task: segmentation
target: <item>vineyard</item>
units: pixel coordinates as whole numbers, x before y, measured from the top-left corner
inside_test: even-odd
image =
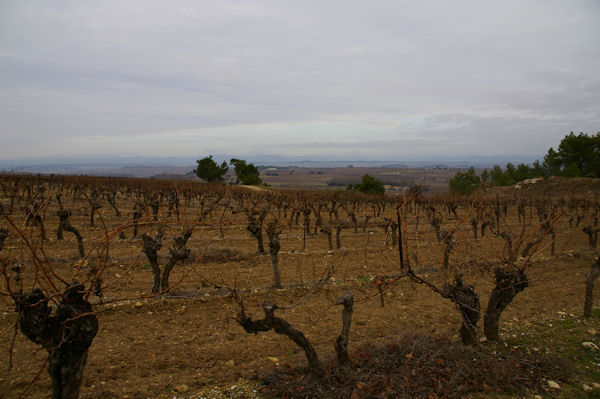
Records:
[[[466,397],[486,394],[569,397],[600,392],[600,313],[592,293],[600,268],[596,250],[600,228],[600,189],[594,179],[578,179],[576,184],[557,178],[516,188],[482,188],[468,197],[426,196],[416,186],[402,196],[371,196],[345,191],[297,191],[160,180],[2,174],[0,182],[0,397],[128,398],[269,397]]]

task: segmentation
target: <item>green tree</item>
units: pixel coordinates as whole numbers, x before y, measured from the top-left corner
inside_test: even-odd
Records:
[[[223,176],[227,173],[228,169],[227,162],[224,161],[220,166],[213,160],[211,156],[203,158],[197,161],[197,168],[193,171],[198,177],[208,182],[216,182],[223,181]]]
[[[507,175],[508,179],[511,183],[504,185],[508,185],[513,184],[518,181],[517,171],[514,165],[511,162],[507,163],[506,168],[504,172]]]
[[[571,177],[576,170],[572,164],[574,164],[580,172],[580,176],[591,177],[600,177],[600,132],[592,136],[582,133],[575,135],[573,131],[562,139],[556,151],[551,147],[545,157],[544,162],[553,174],[562,175],[567,175],[567,169]]]
[[[490,173],[490,177],[491,181],[492,184],[497,186],[501,185],[500,183],[502,180],[503,176],[503,172],[500,166],[495,164]]]
[[[490,173],[487,169],[484,169],[480,176],[482,183],[486,183],[487,184],[490,180]]]
[[[453,178],[449,181],[449,187],[450,193],[455,194],[470,194],[480,185],[481,179],[477,175],[473,167],[470,167],[468,171],[464,172],[457,172]]]
[[[564,168],[563,175],[566,177],[581,177],[582,173],[580,169],[577,164],[577,163],[573,162],[568,165]]]
[[[515,183],[515,178],[517,175],[517,171],[512,163],[508,163],[504,172],[499,165],[495,165],[490,173],[491,183],[496,186],[507,186],[511,185]]]
[[[235,158],[230,159],[230,164],[234,166],[235,173],[237,178],[237,183],[241,183],[245,185],[258,185],[262,183],[262,181],[260,178],[260,173],[257,167],[253,163],[248,163],[244,160],[240,160]]]
[[[549,175],[561,175],[561,162],[559,158],[558,153],[551,146],[544,158],[543,167],[548,171]]]
[[[544,167],[544,165],[538,160],[537,160],[533,163],[532,172],[533,177],[541,177],[546,178],[550,176],[549,173],[548,169]]]
[[[350,184],[348,187],[349,190],[359,191],[368,194],[373,194],[382,195],[385,193],[385,189],[383,183],[370,174],[365,174],[362,178],[362,182],[354,185]]]

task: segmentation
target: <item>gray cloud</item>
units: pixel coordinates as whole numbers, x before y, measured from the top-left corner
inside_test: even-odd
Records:
[[[446,152],[461,154],[542,154],[571,130],[594,132],[600,127],[600,76],[596,70],[600,60],[599,6],[594,1],[475,2],[317,1],[205,1],[79,1],[27,2],[12,0],[0,4],[0,135],[3,139],[0,158],[51,155],[101,155],[115,152],[146,155],[193,155],[192,151],[215,152],[304,154],[345,151],[349,154],[365,152],[374,158],[437,156]]]

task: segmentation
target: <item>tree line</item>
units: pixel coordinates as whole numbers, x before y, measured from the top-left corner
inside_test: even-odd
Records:
[[[213,159],[211,154],[210,156],[197,160],[197,166],[194,172],[198,177],[210,183],[224,181],[224,177],[229,169],[228,163],[224,161],[219,165]],[[257,185],[264,184],[260,178],[260,171],[255,165],[244,160],[233,158],[229,161],[234,168],[236,179],[236,184],[253,185]],[[385,189],[382,181],[369,174],[363,175],[361,183],[351,184],[347,187],[347,190],[361,192],[367,194],[384,195]]]
[[[484,169],[479,176],[473,167],[464,172],[457,172],[449,183],[449,192],[457,194],[470,194],[482,184],[490,184],[496,186],[509,186],[528,179],[537,178],[547,178],[551,176],[574,177],[590,177],[595,178],[600,177],[600,132],[591,136],[584,133],[575,134],[571,132],[562,139],[556,151],[552,146],[547,152],[542,163],[538,160],[531,165],[521,163],[516,166],[509,162],[503,170],[498,164],[490,170]]]
[[[211,154],[210,156],[197,160],[197,166],[194,172],[198,177],[210,183],[215,182],[222,182],[226,173],[228,172],[229,168],[228,164],[224,160],[219,166],[213,159]],[[234,170],[236,177],[236,184],[253,185],[259,185],[263,183],[260,177],[260,172],[257,167],[253,164],[240,159],[232,158],[230,161],[230,165],[234,166]]]

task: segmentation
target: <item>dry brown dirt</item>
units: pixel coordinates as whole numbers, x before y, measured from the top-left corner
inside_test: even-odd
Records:
[[[333,344],[341,328],[340,307],[333,305],[336,298],[346,292],[353,292],[355,300],[349,347],[351,351],[366,343],[385,343],[408,333],[418,332],[458,340],[460,316],[453,303],[423,286],[402,278],[385,292],[385,308],[381,304],[373,277],[399,272],[398,249],[385,246],[385,233],[372,218],[365,232],[354,233],[350,225],[342,231],[343,250],[330,252],[324,234],[306,237],[306,250],[302,252],[303,236],[301,224],[283,227],[280,264],[284,289],[271,290],[272,270],[270,256],[256,254],[256,242],[247,232],[243,213],[227,214],[222,239],[216,222],[221,215],[213,215],[196,228],[188,246],[193,251],[190,260],[175,269],[170,282],[175,285],[169,296],[148,297],[152,276],[139,238],[131,238],[131,228],[125,230],[127,239],[112,238],[104,275],[104,299],[92,297],[101,327],[90,348],[80,398],[182,398],[259,395],[262,387],[255,375],[278,364],[302,365],[306,360],[301,350],[289,339],[272,331],[255,335],[247,333],[234,321],[240,307],[228,294],[227,286],[243,293],[247,313],[254,318],[263,318],[261,303],[268,301],[288,308],[275,312],[306,335],[322,359],[334,355]],[[556,256],[551,256],[549,239],[544,241],[526,269],[531,285],[517,296],[504,313],[500,327],[501,339],[508,340],[534,330],[553,329],[552,323],[564,313],[581,320],[587,331],[600,330],[597,318],[582,320],[584,278],[595,257],[581,228],[571,229],[564,217],[557,223]],[[418,229],[414,216],[409,220],[406,236],[411,259],[417,273],[440,287],[450,279],[455,268],[465,274],[465,281],[476,288],[484,311],[493,283],[493,272],[485,263],[501,256],[505,248],[503,240],[490,235],[473,241],[469,225],[460,213],[458,221],[444,214],[443,226],[448,229],[460,225],[456,231],[461,243],[450,258],[452,270],[440,270],[443,249],[423,214]],[[15,330],[16,313],[11,298],[3,295],[0,299],[0,398],[44,398],[49,396],[50,380],[45,369],[46,352]],[[48,240],[44,245],[49,260],[59,275],[67,279],[79,265],[84,269],[97,260],[92,252],[87,264],[77,263],[76,242],[67,232],[64,241],[57,242],[52,225],[56,223],[48,211]],[[72,223],[80,229],[88,247],[106,232],[101,225],[90,227],[84,203],[71,203],[74,213]],[[180,233],[181,227],[175,223],[168,226],[160,263],[165,262],[172,239]],[[16,258],[27,259],[27,251],[14,234],[5,247]],[[123,223],[106,205],[100,212],[109,231]],[[328,282],[315,291],[313,283],[329,274]],[[589,333],[588,339],[600,345],[600,335]],[[516,215],[512,207],[508,218],[517,226]],[[132,205],[123,198],[120,204],[128,212]],[[217,259],[225,248],[230,260]],[[7,369],[12,352],[12,370]],[[480,320],[478,332],[483,336]]]

